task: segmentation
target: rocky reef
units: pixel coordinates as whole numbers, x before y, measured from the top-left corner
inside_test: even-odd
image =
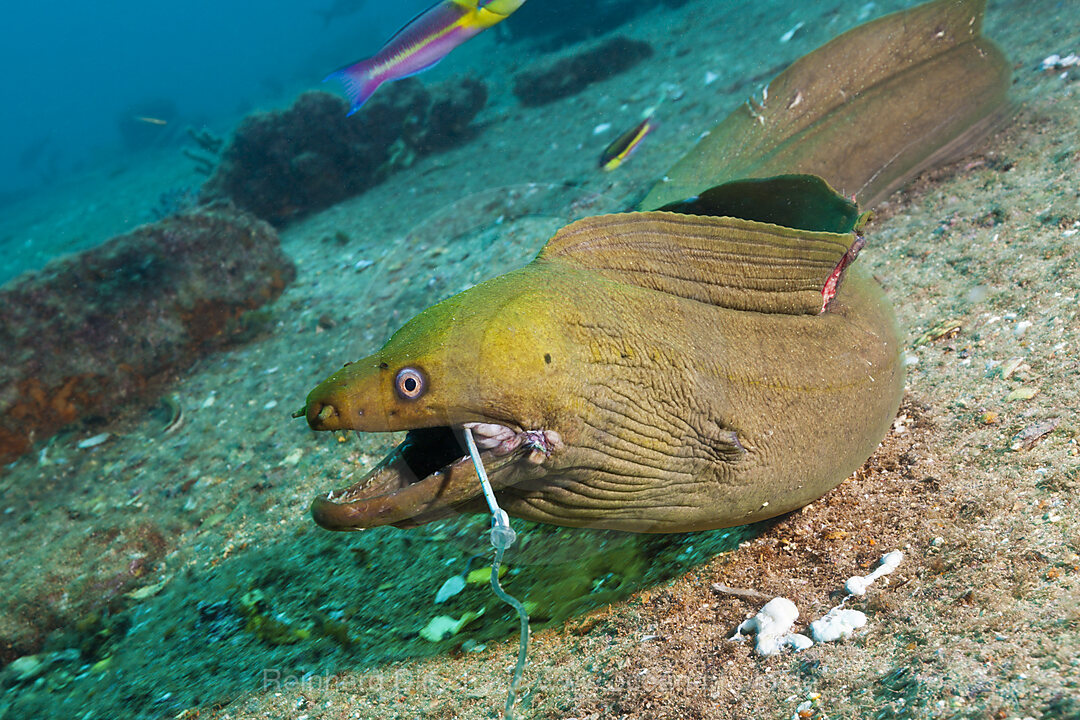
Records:
[[[4,348],[5,361],[0,367],[0,463],[9,462],[64,426],[81,419],[112,417],[133,401],[151,397],[170,376],[190,365],[198,356],[234,341],[242,328],[241,315],[278,297],[295,275],[294,263],[283,254],[274,228],[232,207],[219,204],[184,213],[137,229],[77,255],[56,259],[39,271],[28,272],[0,289],[0,347]]]
[[[348,103],[335,95],[319,91],[303,93],[289,109],[251,114],[240,124],[223,152],[221,164],[200,191],[203,201],[224,198],[276,225],[331,205],[375,185],[398,168],[410,165],[417,157],[451,147],[468,138],[470,123],[487,102],[487,88],[482,81],[468,76],[428,88],[414,78],[383,86],[357,114],[347,117]]]
[[[655,9],[655,3],[643,3],[638,0],[600,0],[584,5],[578,0],[546,0],[542,3],[526,3],[512,15],[510,19],[496,27],[516,40],[528,40],[541,50],[551,50],[607,34]],[[672,9],[684,6],[688,0],[661,0],[660,4]]]
[[[633,67],[653,54],[652,46],[647,43],[618,36],[587,48],[575,54],[544,65],[521,72],[514,77],[513,93],[524,106],[540,106],[577,94],[593,83],[611,78]]]

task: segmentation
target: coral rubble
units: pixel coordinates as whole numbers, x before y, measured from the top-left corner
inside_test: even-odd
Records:
[[[645,42],[619,36],[608,40],[573,55],[543,66],[524,71],[515,76],[512,91],[524,106],[539,106],[579,93],[592,83],[608,79],[628,70],[653,54],[652,46]]]
[[[229,206],[216,205],[185,213],[142,227],[75,256],[55,260],[39,271],[29,272],[0,289],[0,347],[4,347],[5,361],[0,368],[0,462],[8,462],[70,422],[89,417],[111,417],[129,401],[150,396],[169,376],[191,364],[201,354],[229,343],[240,328],[239,315],[275,299],[295,276],[295,265],[282,253],[276,232],[267,224]]]
[[[468,125],[487,102],[487,88],[481,80],[468,77],[428,88],[413,78],[387,86],[353,116],[347,116],[348,104],[337,96],[316,90],[302,94],[289,109],[252,114],[243,121],[224,150],[222,162],[201,191],[203,200],[226,198],[276,225],[330,205],[370,188],[399,167],[410,164],[416,157],[450,147],[468,137]]]

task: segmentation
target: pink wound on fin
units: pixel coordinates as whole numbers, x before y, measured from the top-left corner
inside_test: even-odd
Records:
[[[829,304],[836,295],[839,287],[840,280],[844,271],[856,257],[867,241],[859,234],[853,244],[852,244],[827,278],[821,292],[822,296],[822,304],[820,312],[824,313],[827,309]]]

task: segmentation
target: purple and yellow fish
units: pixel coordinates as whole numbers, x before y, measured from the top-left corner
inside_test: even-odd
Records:
[[[417,74],[434,66],[453,49],[488,28],[503,20],[519,8],[527,0],[442,0],[416,17],[399,31],[373,56],[342,68],[329,75],[325,80],[336,79],[341,81],[350,103],[350,115],[356,112],[370,97],[381,84]]]
[[[634,127],[621,135],[608,145],[600,157],[599,166],[606,171],[613,171],[623,163],[638,147],[648,133],[655,129],[656,125],[650,116]]]

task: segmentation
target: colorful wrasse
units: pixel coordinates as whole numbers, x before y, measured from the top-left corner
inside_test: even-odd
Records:
[[[527,0],[442,0],[416,17],[398,32],[373,56],[335,71],[325,79],[339,79],[350,102],[350,115],[356,112],[382,83],[414,75],[432,67],[456,47],[479,33],[503,20],[519,8]]]
[[[637,148],[646,135],[657,127],[650,116],[635,127],[616,138],[602,153],[599,163],[600,167],[606,171],[612,171],[621,165]]]

